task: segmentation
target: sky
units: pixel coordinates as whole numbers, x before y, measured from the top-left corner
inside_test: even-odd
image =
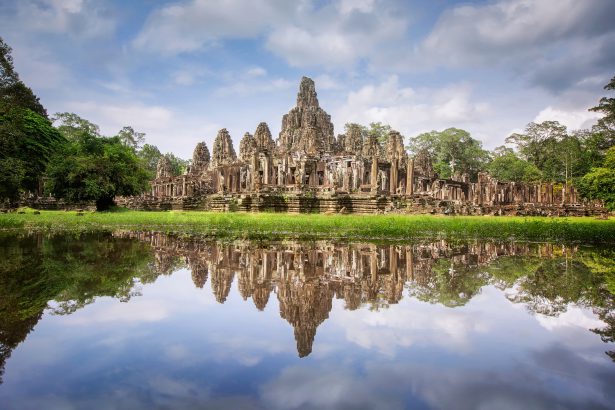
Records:
[[[466,129],[489,150],[503,144],[506,137],[522,130],[531,121],[558,120],[572,130],[592,126],[598,114],[586,111],[607,94],[603,87],[615,74],[615,0],[505,0],[462,2],[451,0],[416,1],[410,0],[132,0],[0,0],[0,35],[12,47],[16,70],[50,113],[73,112],[99,125],[104,135],[113,135],[126,125],[146,133],[146,141],[187,160],[198,142],[205,141],[210,148],[219,128],[228,128],[236,147],[245,132],[254,133],[259,121],[267,122],[275,139],[280,130],[282,116],[294,106],[301,76],[314,78],[321,107],[331,115],[337,135],[347,122],[384,122],[409,138],[424,132],[454,127]]]

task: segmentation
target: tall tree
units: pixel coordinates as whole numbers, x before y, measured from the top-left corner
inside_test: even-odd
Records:
[[[604,142],[607,147],[615,145],[615,98],[611,97],[604,97],[600,99],[599,104],[595,107],[589,109],[591,111],[604,113],[604,117],[600,118],[594,128],[595,132],[603,134]],[[615,75],[604,88],[606,90],[615,90]]]
[[[144,167],[148,173],[149,179],[154,179],[156,175],[156,170],[158,161],[162,155],[158,148],[156,146],[149,144],[144,144],[142,148],[137,152],[137,155],[142,162]]]
[[[69,141],[77,141],[84,135],[97,136],[101,136],[100,130],[99,126],[85,119],[74,113],[65,112],[61,113],[57,113],[53,115],[52,120],[59,132]]]
[[[40,102],[38,97],[20,80],[18,75],[14,68],[13,58],[11,54],[12,50],[10,46],[0,37],[0,100],[11,105],[17,106],[28,109],[46,118],[47,118],[47,112]]]
[[[582,176],[586,169],[584,165],[585,159],[583,153],[583,146],[578,134],[569,135],[565,126],[556,121],[547,121],[540,123],[528,123],[524,133],[516,133],[507,138],[505,142],[514,144],[523,159],[535,165],[541,172],[545,180],[568,183],[571,179]]]
[[[482,148],[481,142],[471,137],[467,131],[455,128],[449,128],[442,131],[433,131],[421,134],[409,140],[409,149],[415,153],[425,149],[431,155],[434,168],[441,178],[449,178],[457,173],[462,174],[467,173],[474,180],[477,176],[478,172],[484,170],[489,157],[488,152]]]
[[[117,135],[122,142],[123,143],[131,148],[136,151],[139,149],[145,140],[145,133],[139,132],[135,130],[130,126],[124,126],[118,133]]]

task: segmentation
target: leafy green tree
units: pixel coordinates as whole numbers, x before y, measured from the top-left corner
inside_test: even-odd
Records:
[[[102,136],[98,125],[94,124],[87,120],[82,118],[74,113],[64,112],[54,114],[52,120],[59,132],[69,141],[76,141],[85,134],[98,137]]]
[[[9,203],[17,200],[18,199],[25,175],[26,171],[26,164],[18,158],[7,157],[5,158],[0,158],[0,199],[4,199],[9,201]]]
[[[47,112],[31,89],[22,82],[14,69],[13,59],[11,55],[12,49],[0,36],[0,101],[13,106],[18,106],[32,111],[47,119]]]
[[[569,134],[565,126],[556,121],[546,121],[541,123],[530,123],[522,134],[516,133],[507,138],[505,142],[514,144],[521,158],[533,164],[541,171],[544,180],[557,182],[568,183],[575,181],[587,172],[593,161],[600,157],[595,150],[588,149],[595,141],[592,135],[584,131],[579,131]]]
[[[179,175],[183,174],[186,170],[189,163],[189,161],[180,158],[171,153],[167,153],[163,155],[168,158],[170,162],[173,175]]]
[[[72,201],[79,201],[96,200],[97,211],[108,209],[113,203],[114,197],[118,195],[134,195],[142,193],[147,188],[148,174],[132,149],[123,144],[118,137],[107,138],[85,133],[77,137],[76,141],[69,142],[50,164],[48,171],[49,182],[47,187],[54,196]]]
[[[542,176],[537,167],[527,161],[521,159],[516,155],[512,149],[504,147],[498,147],[494,152],[494,156],[487,166],[487,169],[490,175],[503,182],[517,182],[534,183],[540,181]]]
[[[15,200],[21,191],[37,192],[39,185],[39,181],[52,155],[65,141],[46,118],[29,109],[2,101],[0,105],[0,167],[4,171],[0,177],[2,188],[0,188],[0,198]]]
[[[607,148],[615,145],[615,98],[609,97],[604,97],[600,99],[599,104],[595,107],[589,109],[591,111],[604,113],[604,117],[600,118],[592,131],[601,135]],[[604,88],[606,90],[615,90],[615,75]]]
[[[142,162],[144,167],[148,173],[149,179],[154,179],[156,175],[156,170],[158,161],[162,155],[158,148],[156,146],[149,144],[144,144],[142,148],[138,150],[137,155]]]
[[[124,144],[132,148],[136,151],[138,150],[145,140],[145,133],[135,131],[131,126],[125,126],[119,131],[117,135]]]
[[[463,174],[468,173],[472,179],[476,179],[478,173],[485,169],[489,156],[488,152],[482,148],[482,143],[471,137],[467,131],[455,128],[449,128],[442,131],[433,131],[421,134],[410,139],[408,148],[413,152],[416,153],[424,149],[431,155],[433,163],[434,169],[441,178],[449,178],[457,173]]]
[[[385,147],[388,140],[388,133],[392,130],[391,126],[387,124],[383,124],[380,122],[373,122],[369,124],[369,127],[363,127],[367,130],[367,135],[376,137],[381,147]]]
[[[8,200],[9,204],[17,199],[23,191],[37,192],[39,187],[41,178],[50,157],[57,148],[63,143],[63,139],[48,120],[46,111],[32,91],[20,79],[14,68],[10,47],[0,37],[0,200]]]
[[[592,168],[591,171],[582,177],[579,183],[578,189],[582,196],[591,200],[602,200],[609,210],[615,210],[615,145],[607,151],[603,165],[600,167]]]

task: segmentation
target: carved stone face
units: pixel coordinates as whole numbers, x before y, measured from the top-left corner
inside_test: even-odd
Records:
[[[312,154],[330,151],[334,144],[333,124],[331,122],[330,116],[323,110],[319,106],[314,83],[311,79],[303,77],[297,97],[297,106],[288,113],[283,118],[279,141],[279,147],[282,152],[308,152]]]
[[[231,137],[227,130],[223,127],[218,133],[214,143],[213,150],[213,156],[212,165],[216,166],[229,163],[234,162],[237,158],[233,145]]]

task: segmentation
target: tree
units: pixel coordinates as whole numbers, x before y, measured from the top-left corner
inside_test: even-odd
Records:
[[[3,171],[0,177],[2,188],[0,192],[0,198],[12,200],[16,200],[21,191],[37,192],[39,186],[39,181],[44,172],[49,160],[54,153],[65,141],[59,133],[55,130],[47,119],[27,108],[11,104],[6,101],[0,101],[0,167]]]
[[[48,120],[46,111],[32,91],[20,79],[14,69],[11,48],[0,37],[0,200],[9,200],[9,204],[17,199],[23,191],[37,191],[39,187],[39,181],[50,157],[63,140],[59,133],[54,129]]]
[[[47,112],[30,88],[23,83],[14,69],[13,59],[11,55],[12,49],[0,36],[0,101],[14,106],[18,106],[32,111],[47,119]]]
[[[568,134],[566,127],[555,121],[546,121],[541,123],[529,123],[523,134],[516,133],[507,138],[505,142],[515,144],[521,158],[535,165],[542,173],[544,179],[549,181],[562,182],[568,183],[582,176],[588,169],[587,164],[593,154],[587,153],[584,144],[587,133],[579,132]]]
[[[388,139],[388,133],[392,130],[391,126],[387,124],[383,124],[380,122],[373,122],[369,124],[369,127],[363,127],[367,130],[367,135],[376,137],[381,147],[385,147]]]
[[[521,159],[516,155],[512,149],[504,147],[499,147],[494,150],[493,158],[487,166],[488,173],[497,179],[504,182],[517,182],[534,183],[540,181],[542,176],[537,167],[527,161]]]
[[[118,136],[123,143],[127,146],[131,147],[133,150],[137,151],[145,139],[145,133],[135,131],[132,127],[128,126],[124,126],[118,133],[117,137]]]
[[[472,179],[476,179],[478,172],[484,170],[489,157],[488,152],[483,149],[481,142],[472,138],[467,131],[455,128],[449,128],[442,131],[433,131],[421,134],[410,139],[408,148],[415,153],[425,149],[431,155],[433,163],[434,169],[441,178],[449,178],[458,173],[461,174],[467,173]]]
[[[144,167],[147,172],[150,179],[154,179],[156,175],[156,170],[158,161],[162,155],[158,148],[156,146],[149,144],[144,144],[142,148],[137,152],[137,155],[142,162]]]
[[[594,168],[588,173],[581,178],[578,188],[582,196],[591,200],[602,200],[610,211],[615,210],[615,145],[607,151],[603,165],[600,167]]]
[[[598,106],[588,109],[591,111],[604,113],[604,117],[600,118],[592,131],[602,134],[605,142],[609,147],[615,145],[615,98],[604,97],[600,99]],[[604,88],[606,90],[615,90],[615,75]]]
[[[95,200],[97,210],[106,210],[113,204],[114,197],[118,195],[134,195],[142,193],[147,188],[148,174],[132,149],[123,144],[119,137],[106,138],[83,133],[76,140],[66,144],[65,148],[50,163],[48,170],[49,181],[48,188],[54,196],[72,201],[80,201]]]
[[[100,137],[101,136],[99,126],[83,118],[74,113],[64,112],[62,113],[57,113],[52,117],[52,121],[60,133],[69,141],[78,141],[80,137],[87,134],[88,135]]]
[[[189,161],[188,160],[184,160],[178,157],[171,153],[167,153],[163,155],[168,158],[171,164],[171,168],[173,175],[179,175],[183,174],[186,170],[189,163]]]

